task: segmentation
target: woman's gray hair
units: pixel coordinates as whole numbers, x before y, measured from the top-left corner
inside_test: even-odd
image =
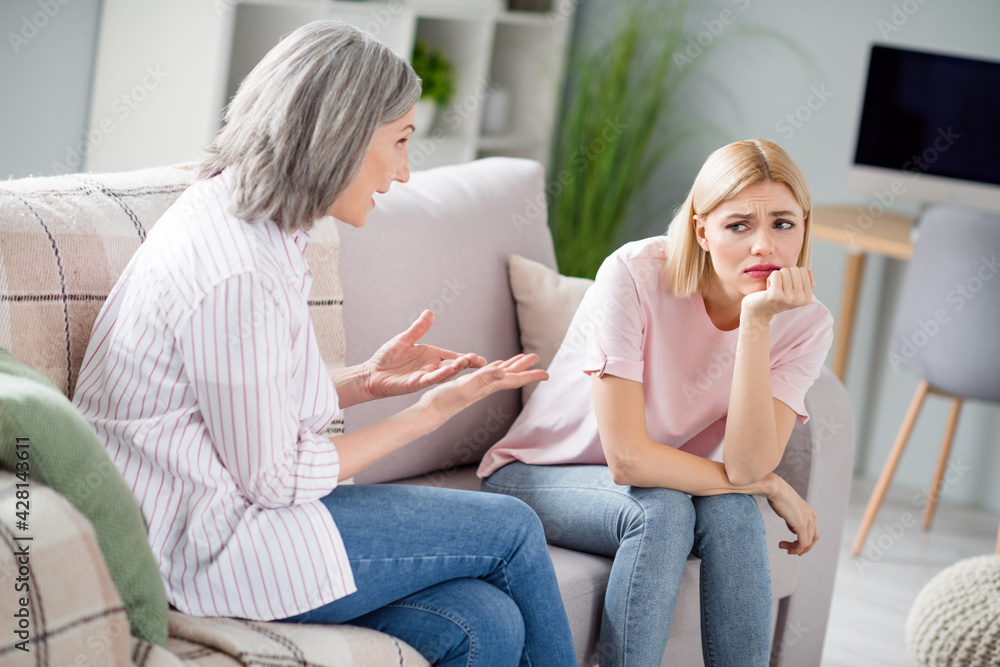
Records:
[[[252,223],[272,219],[285,230],[308,229],[325,214],[359,171],[376,128],[402,117],[420,99],[420,81],[409,63],[367,33],[336,20],[320,20],[298,28],[275,46],[245,78],[225,112],[225,122],[200,163],[200,178],[214,177],[228,167],[232,177],[232,214]]]

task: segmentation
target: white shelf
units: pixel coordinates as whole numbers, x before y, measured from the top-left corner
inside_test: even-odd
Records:
[[[309,21],[333,16],[372,34],[408,59],[418,38],[445,52],[457,69],[455,97],[450,108],[441,112],[422,154],[411,160],[413,169],[467,161],[482,155],[511,154],[546,161],[560,94],[573,0],[552,0],[551,7],[564,7],[557,12],[508,11],[503,0],[392,0],[384,2],[331,0],[104,0],[92,97],[90,130],[98,130],[101,121],[114,120],[114,132],[107,132],[86,157],[85,170],[116,171],[195,160],[221,127],[223,109],[242,79],[280,38]],[[482,136],[482,120],[490,89],[499,83],[510,93],[509,126],[496,136]],[[158,68],[167,75],[152,89],[138,93],[144,98],[131,107],[127,118],[114,115],[122,95],[128,95],[147,78],[147,67]]]

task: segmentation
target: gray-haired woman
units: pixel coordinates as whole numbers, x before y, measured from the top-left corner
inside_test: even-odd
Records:
[[[331,378],[321,360],[305,302],[312,277],[303,257],[310,227],[328,213],[355,227],[363,226],[375,194],[409,178],[406,147],[421,86],[408,64],[370,36],[332,20],[302,26],[276,46],[244,81],[227,112],[227,124],[209,148],[199,180],[163,215],[126,269],[97,319],[74,401],[95,428],[139,500],[171,604],[188,614],[316,623],[352,623],[401,637],[436,665],[576,665],[571,637],[539,519],[522,501],[497,495],[411,486],[337,484],[435,428],[466,407],[491,393],[547,377],[531,367],[538,359],[522,355],[488,364],[480,357],[417,344],[434,320],[429,311],[361,366],[345,369]],[[321,435],[340,409],[367,400],[413,392],[433,385],[415,405],[380,423],[330,440]]]

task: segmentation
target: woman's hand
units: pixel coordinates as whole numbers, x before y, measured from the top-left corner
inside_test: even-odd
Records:
[[[811,270],[800,267],[787,267],[771,272],[767,279],[767,285],[764,290],[746,295],[742,301],[742,312],[754,316],[759,316],[768,320],[778,313],[812,303],[813,298],[812,289],[815,285]]]
[[[463,376],[450,383],[437,386],[421,396],[419,403],[434,413],[442,423],[467,407],[491,394],[502,390],[519,388],[528,383],[549,379],[546,370],[530,368],[538,362],[538,356],[534,354],[519,354],[507,360],[492,362],[472,373]]]
[[[380,398],[408,394],[451,379],[466,368],[482,368],[487,360],[475,353],[461,354],[435,347],[416,343],[431,329],[434,318],[432,311],[426,309],[409,328],[380,347],[364,365],[364,374],[366,378],[366,389],[371,398]]]
[[[791,532],[795,533],[798,539],[792,542],[786,541],[779,542],[779,547],[786,550],[790,555],[802,555],[808,552],[819,538],[816,513],[786,481],[776,474],[771,473],[774,491],[765,495],[773,510],[785,521],[786,525]]]

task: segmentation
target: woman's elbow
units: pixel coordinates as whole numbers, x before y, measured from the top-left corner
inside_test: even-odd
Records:
[[[606,448],[605,453],[612,480],[616,484],[622,486],[630,486],[634,484],[634,459],[619,449],[612,449]]]
[[[760,482],[770,471],[761,467],[759,469],[749,466],[726,463],[724,465],[727,478],[730,484],[736,487],[742,487],[751,485]]]

